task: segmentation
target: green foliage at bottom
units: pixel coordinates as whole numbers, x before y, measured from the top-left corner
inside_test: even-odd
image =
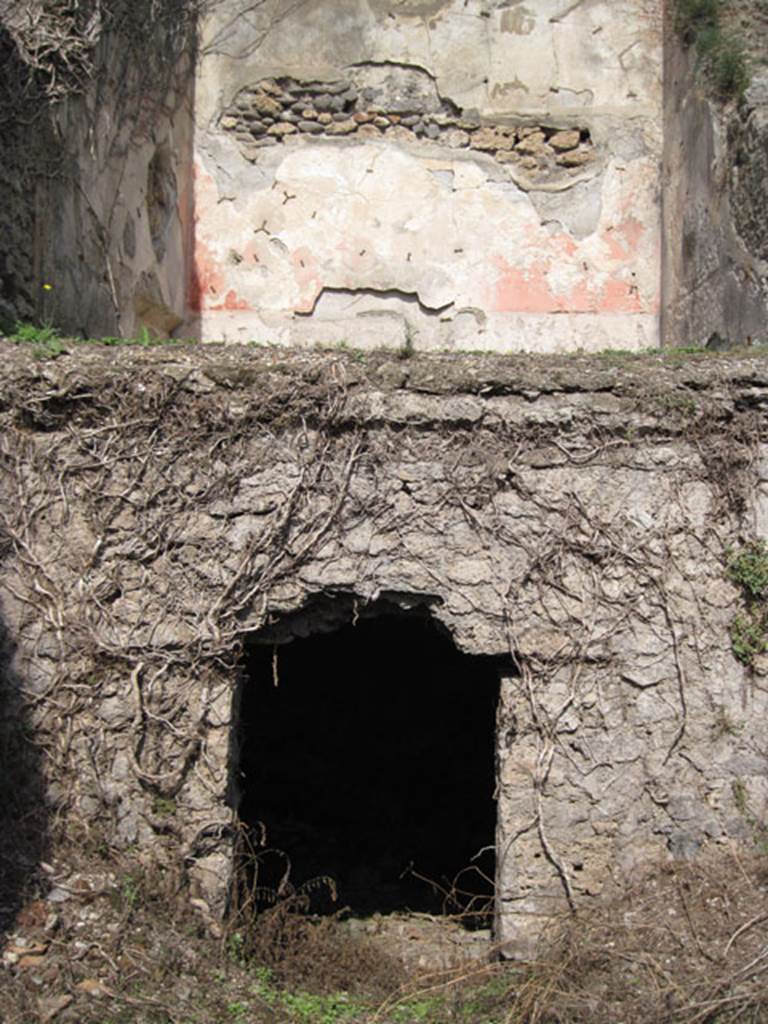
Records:
[[[27,344],[33,346],[33,354],[38,359],[54,359],[70,351],[71,347],[85,345],[96,345],[112,347],[119,346],[136,346],[146,348],[164,345],[190,344],[190,339],[157,338],[144,326],[135,337],[126,337],[108,336],[100,338],[63,338],[61,333],[49,320],[38,324],[17,321],[8,337],[9,341],[16,344]]]

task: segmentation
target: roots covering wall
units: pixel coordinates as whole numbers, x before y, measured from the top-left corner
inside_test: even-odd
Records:
[[[0,585],[7,637],[3,682],[3,770],[17,798],[46,813],[52,838],[76,827],[161,861],[182,862],[194,887],[219,911],[226,904],[235,834],[237,745],[234,729],[244,641],[325,599],[364,608],[392,594],[419,605],[446,629],[460,652],[501,658],[515,669],[502,680],[497,730],[497,895],[501,933],[511,950],[524,951],[547,916],[599,893],[611,876],[657,856],[691,856],[711,844],[748,842],[766,807],[762,644],[735,657],[734,621],[756,613],[730,568],[734,553],[766,532],[763,441],[768,375],[762,360],[642,361],[418,358],[411,360],[212,347],[111,350],[77,346],[51,362],[4,344],[5,375],[0,386],[3,563]]]

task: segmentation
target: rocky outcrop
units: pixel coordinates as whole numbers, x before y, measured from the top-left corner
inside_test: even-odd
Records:
[[[766,72],[758,70],[744,96],[725,103],[713,97],[693,53],[682,48],[673,34],[666,48],[664,195],[664,254],[662,332],[666,344],[731,347],[761,343],[768,337],[768,222],[765,215],[765,180],[768,145],[768,92]],[[752,37],[761,38],[759,30]]]

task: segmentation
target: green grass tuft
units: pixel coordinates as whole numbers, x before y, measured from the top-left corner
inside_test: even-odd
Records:
[[[34,346],[34,353],[37,358],[54,358],[67,352],[67,346],[93,345],[113,347],[121,347],[136,346],[146,348],[160,346],[194,344],[194,339],[158,338],[152,335],[148,328],[143,327],[137,335],[130,337],[107,336],[96,338],[67,338],[66,343],[59,330],[48,321],[38,324],[17,321],[8,337],[10,341],[16,344],[30,344]]]

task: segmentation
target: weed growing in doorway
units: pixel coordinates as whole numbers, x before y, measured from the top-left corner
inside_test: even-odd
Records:
[[[296,988],[326,995],[344,989],[355,990],[361,977],[365,978],[365,990],[386,993],[403,979],[400,967],[342,925],[346,907],[325,917],[313,914],[313,900],[335,903],[337,898],[334,879],[320,875],[295,885],[291,880],[292,862],[284,852],[268,846],[265,828],[254,829],[241,828],[238,838],[239,886],[235,893],[230,915],[228,944],[233,955],[242,966],[252,965],[268,973],[269,979],[285,988]],[[271,868],[270,878],[274,876],[274,862],[279,864],[279,880],[264,885],[262,875]]]
[[[450,882],[446,880],[439,881],[428,877],[418,871],[411,865],[404,873],[425,884],[434,892],[439,895],[442,901],[442,914],[445,918],[461,923],[466,929],[485,928],[492,928],[495,905],[495,881],[478,863],[471,863],[456,874]]]

